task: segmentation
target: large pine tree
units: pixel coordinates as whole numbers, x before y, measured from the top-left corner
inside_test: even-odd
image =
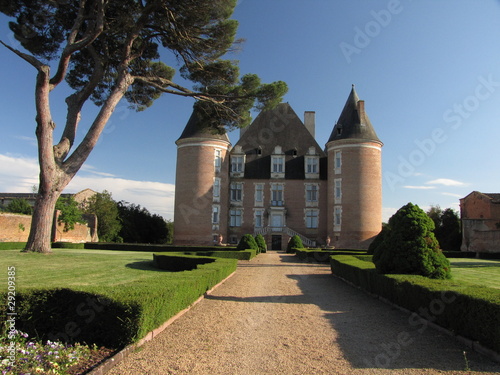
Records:
[[[3,45],[35,68],[37,72],[35,87],[36,119],[36,134],[38,142],[40,173],[39,189],[26,251],[50,252],[50,235],[55,204],[62,191],[76,174],[95,146],[106,124],[119,101],[124,97],[135,110],[146,110],[163,92],[197,99],[195,106],[204,119],[206,124],[218,132],[224,132],[226,127],[246,125],[250,120],[249,110],[255,105],[259,108],[270,108],[278,103],[287,90],[286,84],[280,81],[270,84],[262,84],[256,75],[250,74],[240,77],[236,62],[221,58],[234,47],[238,22],[230,18],[238,0],[16,0],[0,0],[0,11],[13,19],[9,26],[24,49],[18,50],[0,41]],[[53,135],[55,125],[51,115],[49,96],[65,80],[74,91],[66,98],[67,116],[60,141],[55,142]],[[75,146],[75,137],[83,106],[90,100],[100,107],[98,114],[89,123],[89,129],[81,143]],[[195,87],[187,88],[174,82],[175,69],[160,60],[160,51],[170,51],[178,60],[182,77],[193,82]]]

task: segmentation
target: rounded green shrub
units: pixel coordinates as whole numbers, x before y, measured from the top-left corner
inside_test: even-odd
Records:
[[[375,250],[384,240],[387,233],[388,233],[389,227],[388,225],[384,225],[382,228],[381,232],[377,235],[369,246],[367,250],[367,254],[369,255],[373,255]]]
[[[245,234],[240,240],[237,247],[237,250],[241,250],[254,249],[258,252],[259,252],[259,247],[254,238],[251,234]]]
[[[295,251],[292,249],[297,248],[302,248],[304,247],[300,237],[298,235],[294,235],[290,240],[288,243],[287,248],[287,253],[292,253]]]
[[[415,274],[437,279],[447,279],[451,277],[450,263],[443,254],[433,233],[434,223],[423,210],[416,205],[409,203],[397,211],[389,220],[389,229],[382,235],[383,239],[374,250],[373,261],[378,271],[384,274]]]
[[[257,234],[259,235],[255,236],[255,240],[258,246],[261,253],[263,253],[267,252],[267,246],[264,238],[261,234]]]

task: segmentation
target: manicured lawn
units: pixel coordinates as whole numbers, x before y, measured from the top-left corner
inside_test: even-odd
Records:
[[[476,259],[458,258],[452,258],[450,261],[452,268],[452,276],[454,281],[496,288],[500,289],[500,261]]]
[[[152,252],[109,251],[97,250],[54,249],[52,254],[22,253],[18,250],[5,250],[0,252],[0,269],[7,277],[7,267],[16,266],[16,287],[20,289],[27,289],[41,287],[47,288],[56,287],[63,287],[80,290],[90,285],[111,287],[121,285],[125,283],[133,283],[158,277],[158,273],[162,272],[162,277],[169,277],[167,273],[152,267]],[[170,274],[175,278],[180,275]],[[155,272],[144,272],[146,270]]]
[[[2,271],[7,277],[7,267],[16,266],[16,288],[20,289],[45,288],[70,288],[76,290],[84,290],[87,286],[111,288],[126,284],[130,285],[157,279],[160,274],[162,279],[166,282],[170,279],[174,280],[179,279],[180,273],[165,272],[152,266],[153,252],[91,250],[65,249],[53,249],[53,254],[22,253],[18,250],[0,250],[0,278]],[[189,277],[191,273],[182,271],[182,276]],[[6,289],[6,283],[1,287]]]
[[[67,341],[76,340],[90,344],[116,349],[137,341],[198,299],[204,293],[233,272],[237,266],[237,260],[217,258],[190,271],[170,272],[153,267],[153,252],[143,252],[67,249],[54,249],[52,254],[22,253],[18,250],[0,250],[0,278],[12,277],[12,267],[15,267],[15,300],[12,306],[17,309],[16,328],[27,333],[32,337],[38,336],[43,341],[54,335]],[[1,298],[7,298],[7,282],[0,291]],[[4,323],[7,315],[2,311],[0,324]],[[172,255],[183,256],[178,253],[168,253]]]

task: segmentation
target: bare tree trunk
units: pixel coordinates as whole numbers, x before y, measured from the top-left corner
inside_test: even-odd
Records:
[[[60,192],[42,193],[39,192],[36,200],[34,213],[33,213],[30,232],[27,244],[24,250],[26,252],[30,252],[51,253],[51,238],[55,207],[57,200],[60,196]]]
[[[61,160],[67,155],[68,150],[57,146],[53,146],[53,132],[55,127],[50,114],[49,99],[50,87],[48,71],[48,67],[40,67],[37,79],[36,97],[37,117],[37,135],[40,171],[40,181],[39,190],[33,213],[30,234],[24,252],[51,253],[51,233],[56,202],[62,192],[83,164],[94,147],[116,106],[132,82],[132,78],[125,72],[121,74],[116,86],[102,107],[84,139],[73,153],[65,161]],[[78,113],[80,108],[78,103],[72,103],[67,111]],[[69,150],[70,141],[66,146]]]

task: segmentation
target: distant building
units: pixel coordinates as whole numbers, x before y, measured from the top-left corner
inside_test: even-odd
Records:
[[[292,235],[300,235],[305,246],[334,246],[338,248],[366,248],[381,229],[382,211],[381,143],[353,86],[342,112],[324,149],[315,141],[315,112],[305,112],[303,123],[288,103],[281,103],[274,109],[260,113],[250,126],[242,130],[238,142],[232,147],[226,134],[213,134],[202,125],[194,112],[177,142],[177,160],[174,221],[174,243],[204,245],[217,243],[221,234],[224,241],[235,244],[246,233],[264,235],[269,248],[277,250],[284,248]]]
[[[61,241],[78,242],[98,242],[97,223],[97,219],[96,215],[90,214],[84,214],[83,219],[87,224],[76,224],[74,230],[67,232],[64,231],[64,225],[58,222],[60,211],[56,210],[54,214],[54,219],[51,240],[53,242]],[[25,242],[29,234],[29,228],[31,224],[31,217],[26,215],[25,219],[18,216],[5,213],[0,215],[0,242]],[[0,193],[0,207],[6,207],[15,199],[25,199],[31,206],[35,205],[37,193]],[[72,196],[77,203],[84,205],[85,201],[97,193],[90,189],[86,189],[74,194],[66,193],[60,195],[64,198]]]
[[[9,205],[14,199],[24,199],[32,206],[34,206],[36,200],[37,194],[35,193],[0,193],[0,207],[5,207]],[[90,189],[85,189],[75,194],[65,193],[61,194],[61,197],[66,198],[72,196],[77,203],[81,204],[92,196],[96,194],[96,192]]]
[[[483,193],[474,191],[460,200],[460,207],[462,226],[462,251],[487,252],[500,252],[500,193]]]

